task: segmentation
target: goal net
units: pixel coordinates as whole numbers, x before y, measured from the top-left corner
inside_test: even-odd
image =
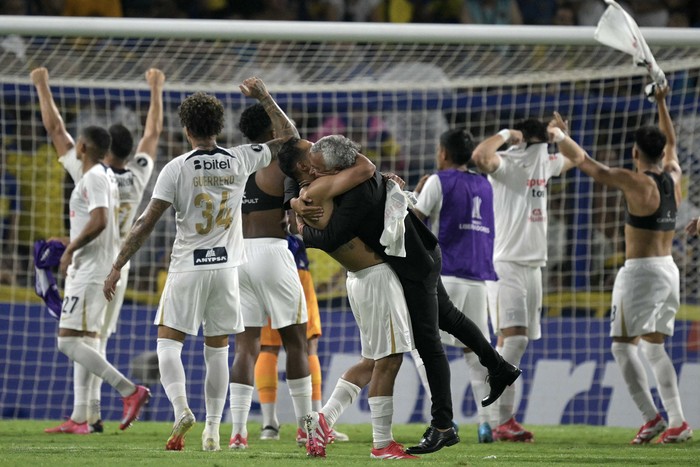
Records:
[[[398,173],[413,187],[422,175],[434,172],[437,141],[443,130],[466,127],[478,141],[525,117],[548,119],[556,109],[570,121],[571,135],[595,158],[611,166],[630,168],[634,129],[656,119],[656,107],[644,98],[645,69],[632,66],[628,56],[594,42],[592,28],[417,25],[0,17],[0,70],[2,151],[0,209],[3,221],[0,284],[0,404],[3,417],[60,418],[70,413],[72,376],[70,361],[56,350],[57,325],[33,291],[34,271],[31,254],[34,241],[67,234],[66,200],[73,186],[59,164],[41,121],[37,97],[29,79],[31,68],[48,67],[54,97],[73,136],[83,125],[123,123],[140,139],[150,94],[143,77],[150,66],[165,71],[165,123],[147,199],[159,170],[173,157],[189,150],[177,117],[177,107],[187,94],[197,91],[215,93],[226,105],[226,125],[218,143],[232,146],[245,142],[237,127],[241,110],[252,103],[237,91],[242,79],[255,75],[263,79],[278,102],[295,121],[302,136],[312,140],[331,133],[342,133],[362,144],[363,150],[382,170]],[[574,170],[549,184],[549,258],[544,277],[543,339],[532,343],[523,360],[524,377],[518,383],[519,418],[528,424],[640,424],[609,350],[608,325],[610,294],[615,273],[624,260],[623,213],[621,193],[594,183]],[[700,426],[700,406],[691,383],[700,380],[698,241],[683,234],[686,221],[700,214],[700,189],[694,182],[700,171],[699,109],[700,39],[690,31],[650,29],[643,32],[672,89],[668,104],[676,129],[684,183],[673,255],[681,271],[682,305],[669,349],[680,376],[681,395],[689,422]],[[121,371],[150,386],[155,395],[144,417],[170,421],[173,412],[158,380],[153,319],[175,232],[174,217],[169,211],[133,260],[128,291],[118,330],[109,343],[108,357]],[[311,250],[312,268],[321,304],[324,335],[319,342],[324,374],[324,394],[329,395],[340,373],[359,356],[359,336],[345,297],[344,271],[322,253]],[[395,422],[423,422],[430,409],[411,363],[407,361],[400,373],[396,394],[405,410],[394,417]],[[188,339],[183,352],[191,407],[199,417],[204,415],[202,337]],[[459,351],[450,349],[456,422],[476,423],[476,408]],[[103,415],[108,419],[120,418],[121,402],[106,384],[103,391]],[[358,404],[340,422],[368,421],[366,404]],[[280,389],[281,409],[290,411],[285,389]]]

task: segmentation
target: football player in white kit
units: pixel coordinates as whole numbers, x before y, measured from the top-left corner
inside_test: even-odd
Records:
[[[67,131],[53,100],[48,83],[48,71],[44,68],[36,68],[30,75],[38,93],[43,123],[59,155],[59,160],[76,184],[70,198],[70,238],[61,240],[67,245],[59,266],[66,277],[63,306],[59,325],[58,348],[74,361],[74,399],[72,416],[58,427],[45,429],[49,433],[89,434],[91,430],[87,421],[89,389],[93,379],[99,375],[119,391],[123,398],[124,408],[120,429],[124,430],[135,420],[142,407],[150,399],[150,391],[144,387],[135,385],[111,365],[99,351],[98,334],[103,323],[107,302],[99,292],[100,276],[109,272],[112,258],[118,249],[119,241],[118,226],[115,219],[119,200],[118,188],[113,171],[102,162],[109,149],[111,138],[106,130],[93,126],[83,129],[76,143]]]
[[[133,138],[128,129],[120,124],[114,124],[108,130],[111,137],[110,149],[103,162],[111,168],[116,178],[119,189],[118,222],[120,238],[124,238],[133,223],[137,209],[142,199],[144,191],[153,171],[159,136],[162,131],[163,113],[162,93],[165,77],[162,71],[152,68],[147,71],[145,76],[150,88],[150,103],[143,135],[137,147],[135,156],[128,160],[133,148]],[[108,304],[100,333],[96,336],[99,351],[105,358],[108,339],[116,330],[120,310],[123,302],[127,284],[130,264],[128,262],[122,272],[122,277],[117,287],[115,299]],[[102,379],[96,376],[91,383],[88,402],[88,424],[92,432],[103,432],[104,428],[101,418],[101,395]],[[57,107],[54,103],[47,107],[47,118],[57,127],[62,120]],[[74,147],[64,152],[58,150],[65,163],[78,164]],[[33,74],[33,78],[43,81],[48,85],[48,72],[43,68],[39,68]]]
[[[158,330],[157,350],[162,384],[174,410],[175,424],[166,445],[167,450],[183,450],[185,436],[196,420],[187,403],[185,373],[180,355],[186,335],[196,335],[201,324],[204,333],[206,423],[202,436],[203,450],[220,450],[219,427],[228,387],[228,336],[243,331],[236,267],[245,262],[241,221],[241,205],[246,180],[250,174],[267,165],[275,158],[283,142],[297,131],[290,122],[280,130],[280,138],[264,144],[243,145],[227,149],[218,146],[215,139],[224,126],[224,107],[218,99],[205,93],[197,93],[185,98],[178,111],[185,134],[193,149],[169,162],[159,174],[150,203],[143,214],[136,220],[123,245],[104,284],[104,293],[109,301],[113,298],[121,269],[140,247],[164,212],[172,206],[175,210],[177,230],[168,275],[155,320]],[[276,119],[282,113],[259,78],[249,78],[239,87],[245,95],[257,98]]]
[[[493,187],[495,222],[494,266],[499,279],[497,282],[487,281],[489,308],[493,328],[498,336],[498,349],[506,361],[518,367],[530,339],[541,339],[540,319],[542,302],[542,278],[541,267],[545,266],[547,258],[547,182],[553,176],[557,176],[573,167],[573,163],[560,154],[548,154],[547,124],[535,119],[518,122],[513,129],[505,129],[483,141],[474,150],[472,159],[481,171],[488,174]],[[494,406],[492,419],[497,427],[493,431],[493,440],[531,441],[534,436],[515,420],[515,386],[509,386]],[[497,151],[505,143],[514,145],[505,151]]]

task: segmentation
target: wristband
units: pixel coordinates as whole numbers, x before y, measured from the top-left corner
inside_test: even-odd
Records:
[[[554,128],[552,141],[555,143],[559,143],[565,139],[566,135],[560,128]]]
[[[508,142],[511,138],[511,133],[509,129],[503,129],[496,133],[504,139],[504,142]]]
[[[119,272],[121,271],[121,268],[117,268],[113,263],[112,268],[113,269]]]

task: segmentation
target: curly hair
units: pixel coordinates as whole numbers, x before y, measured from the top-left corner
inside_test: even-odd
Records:
[[[238,127],[247,139],[254,143],[263,143],[268,141],[267,134],[272,132],[272,123],[270,118],[261,103],[257,103],[243,110]]]
[[[123,124],[114,124],[108,128],[111,138],[111,144],[110,151],[116,158],[124,160],[129,156],[133,148],[133,138],[129,130]]]
[[[224,109],[223,105],[215,96],[201,92],[197,92],[187,97],[181,104],[178,110],[179,115],[182,126],[187,128],[192,136],[198,138],[204,138],[215,137],[222,131],[224,124]]]
[[[329,135],[318,140],[311,148],[311,152],[316,153],[321,153],[327,169],[332,170],[342,170],[354,165],[357,156],[361,148],[360,145],[341,135]]]

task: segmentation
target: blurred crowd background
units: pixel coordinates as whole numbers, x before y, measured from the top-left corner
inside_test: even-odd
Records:
[[[603,0],[3,0],[0,6],[0,15],[28,15],[114,17],[218,19],[260,20],[392,22],[399,23],[439,23],[591,26],[596,24],[606,6]],[[619,0],[620,4],[630,13],[641,27],[700,27],[700,0]]]

